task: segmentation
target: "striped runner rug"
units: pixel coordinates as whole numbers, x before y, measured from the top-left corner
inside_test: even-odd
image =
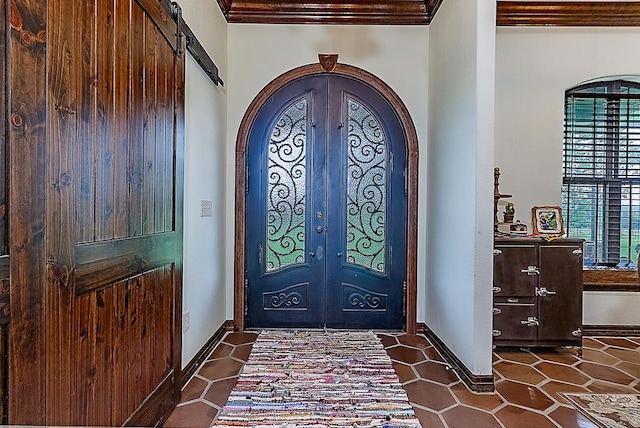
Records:
[[[420,427],[406,394],[393,368],[391,361],[378,337],[372,332],[315,331],[307,332],[263,331],[259,335],[235,386],[214,424],[216,426],[228,426],[335,427]]]

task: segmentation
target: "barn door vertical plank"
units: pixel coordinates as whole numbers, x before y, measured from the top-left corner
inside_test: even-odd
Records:
[[[97,59],[98,42],[97,35],[97,0],[87,0],[80,2],[74,2],[76,6],[75,32],[78,38],[76,45],[78,62],[76,79],[78,106],[78,123],[75,138],[76,146],[72,155],[77,169],[77,182],[75,206],[79,214],[72,220],[76,227],[74,240],[68,242],[70,252],[76,242],[92,242],[96,236],[95,219],[96,198],[95,183],[95,170],[98,86]],[[72,392],[68,395],[71,402],[69,419],[65,423],[78,425],[87,424],[90,410],[91,372],[95,347],[92,343],[95,337],[95,332],[91,325],[90,300],[88,295],[78,299],[72,294],[70,303],[71,349],[71,366],[69,370],[72,375]]]
[[[93,322],[96,327],[96,333],[95,360],[94,364],[95,370],[95,384],[99,389],[99,393],[93,401],[92,419],[89,421],[91,425],[105,425],[106,423],[113,424],[112,417],[113,398],[119,393],[113,386],[113,331],[115,327],[113,324],[114,319],[113,312],[113,288],[95,291],[94,296],[95,311],[94,312],[95,318]]]
[[[114,204],[113,208],[114,216],[114,238],[128,237],[129,176],[129,130],[131,90],[132,80],[129,68],[131,59],[130,55],[130,44],[131,0],[116,0],[114,27],[114,57],[115,63],[114,74],[115,78],[114,111],[114,135],[113,139],[115,144],[113,157],[114,177]]]
[[[164,212],[164,231],[175,231],[173,206],[174,208],[175,186],[174,180],[175,174],[174,149],[174,138],[173,125],[175,109],[175,96],[169,96],[166,114],[167,128],[165,132],[165,179],[163,200]],[[175,76],[172,68],[167,70],[166,81],[167,91],[174,92],[174,80]],[[168,61],[169,65],[173,65],[175,60],[171,57]]]
[[[69,398],[71,394],[71,312],[71,272],[73,268],[73,246],[75,242],[74,223],[74,196],[76,187],[79,183],[75,166],[73,162],[77,139],[77,92],[76,83],[78,66],[77,57],[75,23],[76,2],[69,0],[49,0],[49,27],[47,37],[49,45],[48,102],[48,136],[50,151],[48,156],[47,217],[47,260],[49,271],[46,293],[47,345],[47,424],[69,424],[71,419]]]
[[[46,273],[45,234],[45,223],[47,178],[46,89],[46,59],[47,3],[35,0],[10,0],[9,72],[8,81],[10,86],[8,139],[9,143],[9,165],[16,165],[9,171],[10,193],[9,231],[11,260],[10,269],[10,284],[29,284],[22,287],[12,286],[10,292],[12,311],[12,320],[10,324],[9,413],[9,420],[14,424],[45,425],[45,355],[46,335],[44,314]]]
[[[75,298],[73,310],[73,332],[72,339],[75,345],[73,352],[73,371],[74,377],[72,381],[73,386],[71,420],[65,423],[69,425],[86,426],[92,418],[91,414],[94,410],[93,403],[93,394],[95,390],[95,370],[94,366],[95,344],[95,329],[93,325],[94,316],[92,302],[92,294],[86,294]]]
[[[157,52],[161,48],[158,44],[160,35],[151,19],[146,16],[145,21],[145,39],[146,43],[145,62],[145,95],[143,149],[144,166],[143,181],[144,202],[143,207],[143,234],[150,234],[155,232],[155,215],[154,211],[155,205],[156,165],[155,161],[157,122],[157,112],[156,108],[158,99],[157,89],[158,65]]]
[[[164,227],[165,231],[174,231],[174,196],[175,163],[174,159],[175,137],[174,128],[175,103],[176,99],[175,94],[175,55],[170,49],[165,52],[166,58],[162,61],[166,66],[165,74],[167,97],[167,103],[165,115],[166,124],[165,135],[165,168],[163,204],[164,210]]]
[[[113,396],[112,409],[112,415],[111,419],[113,425],[120,425],[129,415],[125,413],[126,407],[126,387],[128,380],[126,367],[127,349],[125,335],[124,337],[126,320],[125,313],[125,302],[127,299],[128,282],[124,282],[114,287],[110,288],[108,291],[113,293],[112,308],[114,314],[113,337],[113,347],[112,356],[113,366],[112,371],[114,391],[119,391]]]
[[[131,291],[127,309],[128,331],[129,338],[128,342],[137,344],[128,348],[128,362],[127,366],[129,371],[128,400],[128,410],[130,415],[135,410],[145,397],[143,395],[141,380],[141,352],[142,346],[141,342],[140,327],[141,314],[139,313],[141,304],[140,298],[140,293],[144,283],[149,275],[145,275],[136,277],[132,281]]]
[[[129,236],[138,236],[143,234],[142,221],[143,187],[143,163],[142,146],[144,125],[142,112],[145,105],[145,79],[144,68],[145,46],[145,29],[144,12],[137,3],[133,0],[132,7],[131,32],[131,72],[132,82],[131,87],[130,134],[129,161],[129,178],[130,182],[129,197]]]
[[[172,208],[176,234],[176,259],[171,271],[173,275],[173,298],[172,353],[172,362],[176,375],[180,373],[181,367],[182,343],[182,312],[183,246],[183,217],[184,195],[184,158],[185,100],[185,55],[174,57],[174,122],[173,126],[174,138],[174,157],[175,161],[174,178],[175,199]],[[177,381],[174,384],[174,398],[179,402],[181,390],[181,382]],[[186,41],[182,37],[183,49]]]
[[[167,127],[167,113],[168,101],[166,81],[167,79],[167,74],[171,69],[167,62],[171,65],[171,60],[167,53],[172,51],[165,45],[159,44],[156,52],[157,58],[157,75],[156,92],[158,101],[156,104],[156,118],[155,163],[156,171],[154,195],[154,216],[155,232],[160,233],[165,231],[164,218],[165,210],[171,208],[164,205],[166,167],[165,156],[167,143],[172,144],[166,140],[166,132],[172,128],[172,122]]]
[[[142,383],[141,388],[145,391],[152,390],[154,386],[153,382],[154,380],[150,369],[152,366],[152,355],[150,347],[150,339],[153,335],[153,331],[151,325],[154,320],[150,317],[149,306],[152,300],[150,295],[153,289],[154,288],[145,282],[142,287],[141,294],[140,318],[145,323],[141,326],[140,333],[141,346],[143,359],[141,366],[142,374]],[[156,271],[149,273],[149,275],[154,275]]]
[[[97,84],[96,83],[97,74],[96,67],[96,16],[97,0],[84,0],[77,3],[77,19],[75,23],[75,30],[77,34],[81,34],[76,45],[78,50],[78,75],[76,81],[78,86],[79,120],[77,137],[79,144],[77,151],[77,164],[79,169],[77,211],[83,214],[76,217],[77,242],[93,242],[95,234],[94,226],[95,220],[94,212],[95,208],[94,157]]]
[[[6,124],[8,124],[6,110],[6,67],[7,63],[6,50],[6,35],[8,34],[9,28],[7,17],[7,12],[8,2],[3,2],[0,6],[0,124],[0,254],[4,255],[8,255],[7,222],[7,200],[8,192],[6,178],[7,171],[6,164],[7,143],[6,136]],[[0,328],[0,424],[8,424],[6,404],[7,391],[6,386],[7,382],[8,366],[6,362],[8,340],[8,325],[5,323],[1,323]],[[7,277],[2,282],[2,295],[4,303],[8,304],[9,292],[9,282]]]
[[[0,391],[2,395],[2,402],[0,406],[0,420],[2,424],[6,425],[8,422],[6,404],[5,399],[6,401],[6,375],[7,367],[5,358],[0,358],[0,369],[2,374],[0,377],[2,384],[0,387]],[[7,325],[2,325],[0,329],[0,351],[4,357],[7,351],[8,338],[7,333],[8,329]],[[2,286],[8,290],[8,281],[3,281]]]
[[[6,132],[7,117],[6,102],[6,87],[7,83],[6,72],[7,61],[6,52],[6,37],[9,31],[9,27],[7,17],[7,8],[10,2],[3,2],[0,6],[0,107],[0,187],[0,254],[4,255],[8,254],[7,225],[7,191],[8,193],[6,178],[7,171],[6,166],[6,155],[7,151]]]
[[[113,211],[114,207],[114,139],[115,135],[114,106],[115,95],[114,68],[115,50],[114,33],[114,25],[115,13],[113,1],[98,1],[97,16],[97,70],[96,127],[95,180],[96,190],[95,213],[95,241],[112,239],[114,235]]]

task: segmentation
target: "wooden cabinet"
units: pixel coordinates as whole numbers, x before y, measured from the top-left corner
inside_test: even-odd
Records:
[[[582,239],[557,239],[549,243],[539,238],[503,238],[495,240],[494,255],[493,306],[493,326],[494,346],[581,346],[582,310]]]

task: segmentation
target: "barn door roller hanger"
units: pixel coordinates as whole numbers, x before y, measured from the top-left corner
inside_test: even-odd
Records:
[[[177,2],[170,2],[167,0],[158,0],[166,12],[170,14],[177,26],[176,37],[176,52],[180,57],[184,52],[184,40],[186,40],[186,49],[214,84],[224,86],[224,83],[219,76],[217,67],[197,38],[191,29],[184,20],[182,16],[182,10],[180,6]]]

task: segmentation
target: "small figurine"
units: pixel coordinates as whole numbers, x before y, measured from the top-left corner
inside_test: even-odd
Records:
[[[504,222],[507,223],[512,223],[514,218],[515,212],[515,207],[513,203],[512,202],[508,202],[505,206],[503,215],[504,217]]]

